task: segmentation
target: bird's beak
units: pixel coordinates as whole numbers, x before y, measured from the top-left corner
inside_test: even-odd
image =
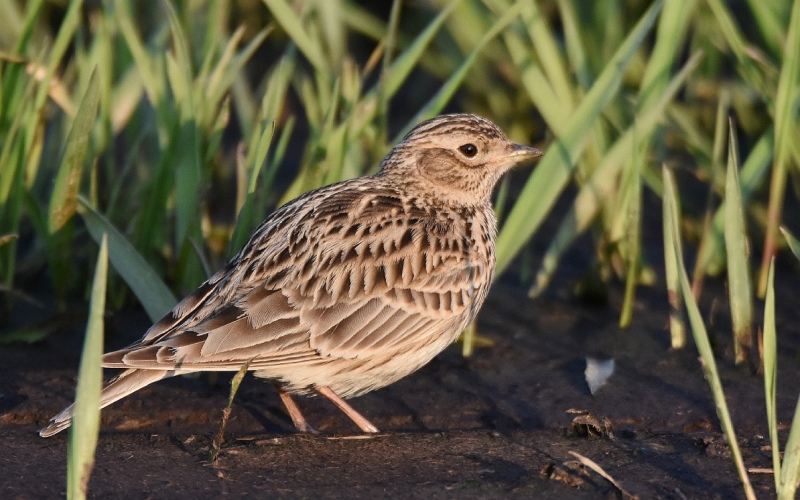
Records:
[[[537,158],[543,155],[542,151],[536,148],[518,144],[512,144],[509,153],[507,157],[514,160],[515,162],[520,163]]]

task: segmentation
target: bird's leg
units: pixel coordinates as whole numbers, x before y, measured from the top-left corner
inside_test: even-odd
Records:
[[[295,427],[299,432],[308,433],[318,433],[305,419],[296,403],[287,392],[283,391],[279,386],[275,385],[277,391]]]
[[[327,386],[316,387],[316,391],[327,398],[342,411],[365,433],[376,433],[380,432],[377,428],[364,417],[348,404],[329,387]]]

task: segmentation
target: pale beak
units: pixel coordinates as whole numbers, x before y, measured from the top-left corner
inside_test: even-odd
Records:
[[[520,163],[537,158],[543,155],[542,151],[533,147],[516,144],[512,144],[507,158],[513,159],[515,162]]]

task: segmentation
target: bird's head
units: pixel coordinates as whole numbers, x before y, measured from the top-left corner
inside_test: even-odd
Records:
[[[381,175],[393,177],[397,181],[438,197],[465,204],[488,203],[495,185],[501,176],[514,165],[534,159],[543,154],[539,149],[512,143],[497,125],[486,119],[472,114],[451,114],[439,116],[421,123],[411,130],[397,146],[391,150],[381,163]]]

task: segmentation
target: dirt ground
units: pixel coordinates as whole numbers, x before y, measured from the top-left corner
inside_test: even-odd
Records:
[[[562,289],[534,302],[525,298],[525,291],[507,277],[495,286],[480,317],[480,333],[494,342],[492,347],[478,349],[472,358],[464,359],[455,345],[419,372],[387,388],[353,400],[353,405],[384,432],[368,438],[325,400],[299,399],[307,418],[322,434],[297,436],[271,385],[248,376],[233,411],[219,461],[211,464],[206,456],[227,399],[228,376],[211,385],[207,377],[181,377],[157,383],[104,410],[96,464],[90,485],[90,496],[98,498],[322,497],[335,498],[383,498],[387,497],[452,498],[532,497],[543,498],[623,498],[623,494],[607,480],[577,463],[573,451],[595,461],[629,493],[642,498],[738,498],[743,496],[693,344],[678,352],[669,351],[666,302],[660,287],[640,290],[633,327],[623,330],[617,327],[618,292],[612,293],[610,307],[593,307],[580,303]],[[60,498],[65,494],[66,433],[47,440],[35,432],[70,401],[74,388],[83,325],[78,323],[33,346],[12,345],[0,347],[0,490],[5,498]],[[722,376],[747,467],[771,468],[761,379],[751,367],[733,367],[722,285],[710,283],[705,294]],[[788,298],[796,295],[790,282],[794,274],[788,269],[778,275],[779,342],[780,350],[778,405],[784,440],[797,397],[799,313]],[[122,346],[139,337],[149,324],[141,312],[111,314],[107,322],[107,348]],[[605,386],[591,396],[583,375],[586,356],[614,358],[617,369]],[[610,421],[612,436],[570,436],[571,409],[586,410],[599,422]],[[750,474],[759,498],[774,497],[772,474]]]

